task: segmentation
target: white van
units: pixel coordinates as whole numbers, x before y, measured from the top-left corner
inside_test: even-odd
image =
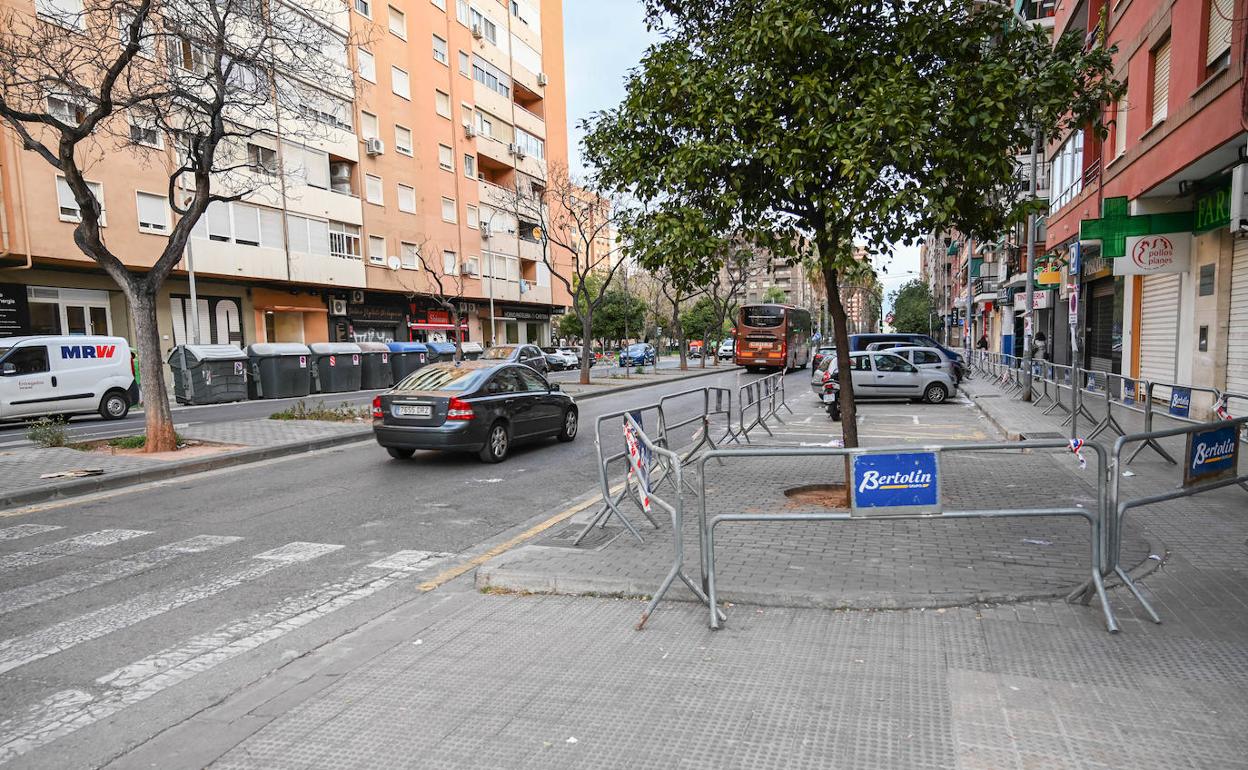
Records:
[[[137,403],[138,389],[133,372],[130,349],[126,340],[118,337],[94,336],[31,336],[0,338],[0,420],[47,416],[98,413],[106,419],[120,419],[126,416],[132,404]]]

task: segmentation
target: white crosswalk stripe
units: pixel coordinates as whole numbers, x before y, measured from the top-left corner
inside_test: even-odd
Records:
[[[130,539],[150,534],[149,531],[114,529],[108,529],[80,535],[25,551],[0,556],[0,572],[33,566],[51,560],[84,552],[93,548],[111,545]]]
[[[0,673],[12,670],[181,607],[210,597],[247,582],[257,579],[288,565],[313,559],[343,547],[338,545],[299,542],[290,544],[254,556],[260,562],[194,586],[149,592],[62,622],[30,634],[0,642]]]
[[[401,551],[358,570],[345,580],[325,584],[305,594],[285,600],[278,605],[143,658],[97,679],[102,690],[98,697],[78,688],[58,692],[31,707],[24,715],[0,721],[0,764],[114,714],[227,661],[444,562],[452,554],[417,551]]]
[[[0,593],[0,616],[9,613],[143,572],[162,563],[182,556],[204,552],[239,541],[241,537],[201,535],[181,541],[157,547],[141,553],[96,564],[85,569],[62,574],[37,583],[19,587]]]
[[[0,529],[0,541],[12,540],[63,529],[63,527],[54,525],[28,524],[23,524]]]

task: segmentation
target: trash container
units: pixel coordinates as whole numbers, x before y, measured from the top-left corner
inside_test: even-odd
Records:
[[[378,342],[362,342],[357,343],[361,350],[361,390],[390,388],[395,382],[390,360],[391,354],[387,344]]]
[[[432,342],[427,343],[429,363],[450,361],[454,361],[455,345],[453,342]]]
[[[175,347],[167,361],[173,372],[174,392],[177,403],[197,405],[225,403],[246,400],[248,396],[248,355],[244,350],[232,345],[189,345]]]
[[[464,360],[479,360],[484,353],[484,349],[480,342],[466,341],[460,344]]]
[[[386,344],[391,353],[390,360],[394,383],[399,382],[409,374],[425,365],[428,361],[428,351],[425,343],[417,342],[391,342]]]
[[[314,390],[319,393],[358,391],[361,387],[362,351],[356,343],[313,343],[310,347],[312,353]]]
[[[247,348],[251,374],[248,385],[249,397],[255,399],[270,399],[308,396],[311,391],[311,350],[301,343],[254,343]]]

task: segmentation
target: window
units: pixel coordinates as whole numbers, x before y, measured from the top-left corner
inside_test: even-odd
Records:
[[[532,135],[521,129],[517,128],[515,141],[517,148],[527,154],[540,159],[544,159],[544,141],[541,139]]]
[[[1168,114],[1168,97],[1170,74],[1170,42],[1168,38],[1151,53],[1152,62],[1151,115],[1152,119],[1151,124],[1156,125],[1165,119]]]
[[[163,140],[161,134],[155,127],[138,125],[132,123],[129,127],[129,131],[130,139],[133,143],[157,149],[163,149]]]
[[[338,98],[317,90],[299,87],[298,94],[300,112],[305,119],[322,125],[347,131],[354,130],[352,125],[354,112],[351,104]]]
[[[471,26],[475,36],[479,31],[483,37],[491,43],[497,45],[497,28],[496,24],[483,14],[474,8],[470,8],[470,14]]]
[[[494,128],[492,119],[486,116],[481,111],[477,111],[475,115],[476,130],[478,134],[488,137],[494,137]]]
[[[288,234],[291,251],[299,253],[317,256],[329,256],[330,250],[329,244],[328,221],[312,219],[292,214],[287,215]]]
[[[448,46],[446,40],[433,33],[432,40],[433,59],[445,65],[448,65]]]
[[[371,18],[371,4],[370,0],[355,0],[354,4],[356,11],[367,18]]]
[[[412,134],[410,129],[396,124],[395,129],[395,148],[397,152],[407,155],[412,155]]]
[[[442,197],[441,201],[442,213],[442,220],[453,223],[457,221],[456,204],[454,199]]]
[[[368,260],[370,264],[380,265],[384,265],[386,261],[385,256],[385,238],[381,236],[369,236],[368,241]]]
[[[497,93],[510,99],[511,93],[511,81],[509,76],[479,57],[474,56],[472,62],[473,78]]]
[[[400,247],[400,259],[401,267],[408,269],[418,269],[419,265],[419,260],[417,246],[411,243],[401,242]]]
[[[407,72],[397,67],[392,66],[391,70],[392,74],[392,92],[397,95],[405,99],[410,99],[410,85],[409,76]]]
[[[279,210],[260,207],[238,202],[216,202],[211,203],[192,231],[192,237],[222,242],[232,242],[241,245],[278,249],[285,247],[282,231],[282,218]],[[293,233],[291,239],[292,247],[296,242]],[[306,228],[303,236],[306,240]]]
[[[405,13],[389,5],[388,11],[389,15],[388,20],[388,27],[390,32],[404,40],[407,38]]]
[[[277,170],[277,150],[252,143],[247,144],[248,165],[253,172],[265,175],[274,175]]]
[[[542,72],[542,61],[541,54],[523,41],[517,35],[511,34],[512,56],[516,62],[527,69],[532,73],[537,74]]]
[[[365,182],[366,200],[370,203],[379,205],[383,205],[384,201],[383,196],[383,185],[381,177],[373,175],[365,175]]]
[[[467,178],[474,179],[477,177],[476,166],[476,160],[475,155],[465,153],[463,163],[464,173]]]
[[[466,26],[470,24],[471,20],[470,15],[470,8],[468,0],[457,0],[456,5],[456,17],[458,22]]]
[[[136,204],[139,230],[143,232],[162,234],[167,233],[170,228],[167,201],[165,196],[140,192],[136,192]]]
[[[471,61],[467,52],[461,50],[458,52],[459,70],[460,74],[471,78]]]
[[[1051,210],[1056,211],[1077,196],[1082,190],[1082,169],[1084,133],[1080,130],[1071,135],[1062,146],[1052,162],[1051,187],[1053,198]]]
[[[451,118],[451,104],[449,95],[439,90],[435,92],[435,110],[441,117]]]
[[[479,210],[477,206],[470,204],[466,205],[466,223],[469,228],[476,229],[479,227]]]
[[[453,151],[451,147],[444,145],[439,145],[439,165],[441,169],[448,171],[453,171]]]
[[[329,251],[331,256],[342,258],[359,260],[361,256],[360,245],[360,230],[359,226],[338,222],[330,221],[328,225]]]
[[[117,18],[118,26],[119,42],[124,46],[129,44],[131,37],[130,27],[135,22],[136,14],[124,10],[118,12]],[[140,29],[138,40],[140,53],[150,58],[155,58],[155,44],[146,25]]]
[[[81,0],[37,0],[36,7],[38,15],[62,26],[82,28],[83,24],[83,8]]]
[[[377,116],[371,113],[365,112],[361,112],[361,132],[364,139],[368,139],[377,138],[379,134],[379,121]]]
[[[1114,124],[1114,158],[1125,154],[1127,134],[1127,112],[1128,108],[1126,90],[1126,84],[1124,84],[1124,92],[1116,102]]]
[[[915,367],[896,354],[884,354],[875,356],[875,362],[877,371],[886,372],[903,372],[912,373],[916,371]]]
[[[1206,71],[1209,76],[1218,70],[1228,67],[1230,62],[1231,37],[1233,16],[1233,0],[1209,0],[1207,9],[1208,19],[1206,41]]]
[[[27,346],[14,351],[5,360],[5,365],[12,365],[16,370],[13,374],[5,376],[19,376],[43,373],[49,371],[49,360],[46,346],[40,345],[36,346]]]
[[[81,222],[81,213],[74,196],[67,182],[63,176],[57,176],[56,182],[59,210],[59,217],[61,221],[72,222]],[[102,184],[88,181],[87,185],[100,207],[99,225],[106,226],[106,221],[104,199]]]
[[[293,184],[301,183],[323,189],[330,189],[329,157],[327,152],[287,142],[283,144],[283,161],[286,166],[285,172]]]
[[[178,45],[179,63],[182,69],[201,76],[206,76],[210,70],[210,58],[208,53],[203,49],[195,45],[188,38],[179,38]]]
[[[398,207],[400,211],[408,213],[415,213],[416,209],[416,204],[415,189],[409,185],[397,184],[397,191]]]
[[[48,114],[65,124],[78,124],[85,116],[85,109],[79,105],[64,99],[49,96],[47,100]]]
[[[443,268],[444,274],[451,275],[455,275],[457,268],[457,260],[455,252],[451,251],[443,251]]]
[[[376,83],[376,67],[375,58],[371,52],[360,47],[357,51],[359,76],[363,79],[370,82]]]
[[[446,11],[446,0],[432,0],[433,5],[441,10]]]

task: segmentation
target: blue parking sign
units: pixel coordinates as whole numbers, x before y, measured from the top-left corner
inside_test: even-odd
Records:
[[[852,466],[851,509],[853,515],[864,516],[924,513],[938,513],[940,509],[939,472],[938,452],[933,451],[893,453],[861,453],[853,455]]]

